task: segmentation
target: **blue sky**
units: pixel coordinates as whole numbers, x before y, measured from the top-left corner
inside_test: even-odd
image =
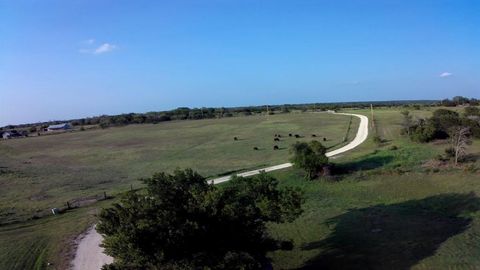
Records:
[[[194,107],[375,100],[410,99],[439,99],[459,95],[480,97],[480,1],[358,0],[342,1],[264,0],[126,1],[81,1],[71,0],[45,1],[0,0],[0,125],[110,114],[163,110],[183,106]]]

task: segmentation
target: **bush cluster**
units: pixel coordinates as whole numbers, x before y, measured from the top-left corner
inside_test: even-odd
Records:
[[[478,138],[480,138],[480,109],[476,107],[467,107],[462,115],[454,111],[446,109],[438,109],[434,112],[432,117],[425,119],[419,119],[409,126],[404,128],[403,133],[408,134],[413,141],[422,142],[422,143],[431,141],[437,139],[446,139],[451,128],[460,126],[467,127],[470,129],[471,136]]]

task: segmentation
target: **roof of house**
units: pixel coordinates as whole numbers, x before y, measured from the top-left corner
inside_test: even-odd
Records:
[[[60,124],[52,125],[48,126],[49,129],[57,129],[67,127],[71,125],[68,123],[64,123]]]

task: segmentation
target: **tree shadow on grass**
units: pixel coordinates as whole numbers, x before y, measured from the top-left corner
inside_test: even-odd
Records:
[[[375,156],[371,156],[350,162],[345,163],[335,164],[335,174],[345,174],[350,173],[361,170],[363,171],[367,170],[371,170],[382,167],[390,163],[394,160],[394,157],[389,155],[383,156],[373,155]]]
[[[480,202],[473,192],[468,194],[446,194],[434,196],[418,200],[413,200],[391,205],[378,205],[366,208],[352,210],[326,221],[330,225],[335,226],[333,233],[327,238],[321,241],[309,243],[303,247],[304,251],[318,249],[322,253],[308,262],[302,269],[408,269],[423,259],[433,255],[440,245],[451,237],[461,233],[467,229],[471,221],[468,215],[479,210]]]

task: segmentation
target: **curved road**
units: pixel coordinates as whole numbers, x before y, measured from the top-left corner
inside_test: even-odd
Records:
[[[353,116],[360,118],[360,124],[355,138],[351,142],[344,146],[335,150],[326,153],[326,156],[329,157],[337,155],[343,153],[352,149],[356,147],[362,143],[367,139],[368,135],[368,117],[361,115],[357,114],[341,113],[336,113],[330,112],[330,113],[342,115]],[[256,175],[263,171],[264,172],[268,172],[282,169],[291,167],[294,165],[291,163],[286,163],[278,165],[245,172],[236,175],[239,176],[246,177]],[[221,177],[210,180],[212,184],[217,184],[225,182],[231,180],[232,175]]]
[[[87,232],[83,238],[79,242],[72,265],[72,270],[99,270],[104,265],[112,262],[113,258],[103,253],[103,249],[99,246],[102,241],[102,236],[92,227]],[[325,153],[329,157],[334,156],[350,150],[358,146],[366,140],[368,136],[368,117],[363,115],[346,113],[340,113],[328,112],[330,113],[342,115],[353,116],[360,118],[360,124],[355,138],[348,144],[338,149]],[[245,172],[237,174],[237,176],[246,177],[256,175],[262,172],[268,172],[282,169],[292,167],[291,162],[264,168]],[[213,184],[219,184],[231,180],[232,176],[231,175],[208,180]]]

